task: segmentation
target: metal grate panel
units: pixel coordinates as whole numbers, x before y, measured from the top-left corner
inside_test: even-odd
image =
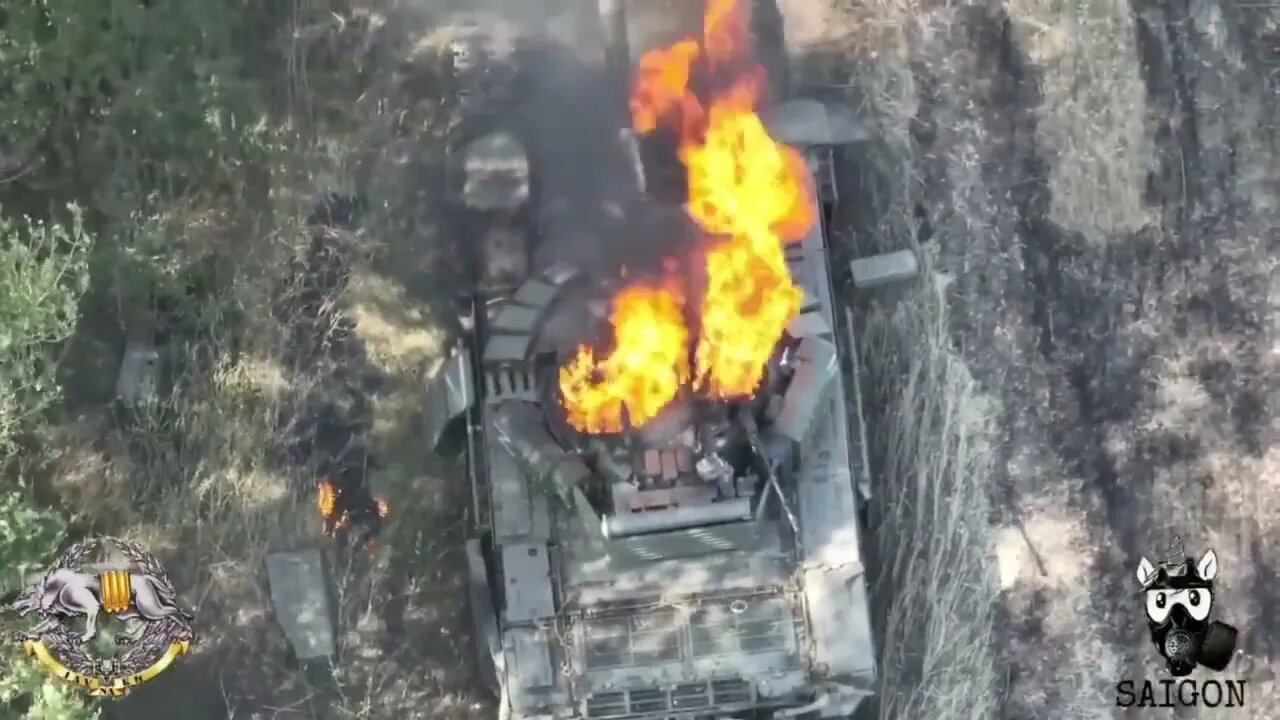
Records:
[[[752,686],[746,681],[738,679],[722,679],[711,682],[712,703],[717,707],[723,707],[750,703],[754,703],[755,699]]]
[[[645,688],[597,693],[587,698],[585,705],[586,717],[592,720],[625,720],[633,718],[656,718],[671,715],[713,711],[717,713],[748,707],[755,704],[757,699],[749,681],[734,678],[697,683],[686,683],[670,688]]]
[[[677,606],[668,605],[611,612],[607,615],[581,617],[580,654],[583,670],[589,673],[712,659],[720,657],[794,652],[799,647],[804,632],[802,614],[794,598],[784,592],[766,591],[726,597],[692,599]]]
[[[678,686],[671,691],[670,697],[672,710],[686,710],[703,708],[712,706],[709,686],[701,683],[691,683]]]
[[[689,623],[694,657],[700,658],[734,654],[750,654],[786,650],[794,633],[792,607],[780,596],[759,596],[752,598],[740,598],[704,604],[691,614]]]
[[[625,717],[627,713],[627,693],[624,691],[599,693],[591,696],[586,701],[586,715],[590,718],[602,718]]]
[[[666,691],[654,688],[630,691],[629,708],[631,714],[641,715],[665,712],[669,707],[668,699]]]
[[[642,666],[676,661],[680,660],[680,634],[682,625],[674,610],[662,610],[654,612],[617,618],[588,621],[585,625],[585,637],[586,665],[593,670],[611,669]]]

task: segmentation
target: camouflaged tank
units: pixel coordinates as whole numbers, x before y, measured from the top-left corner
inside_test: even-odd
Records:
[[[840,306],[836,276],[867,289],[915,275],[915,256],[901,252],[836,267],[822,221],[787,251],[793,280],[806,291],[802,313],[786,328],[755,398],[733,404],[677,400],[649,422],[608,435],[586,435],[571,428],[559,401],[557,371],[586,330],[602,326],[611,287],[567,257],[542,256],[510,290],[472,298],[468,335],[428,384],[426,438],[439,453],[464,455],[471,488],[470,600],[480,661],[500,700],[501,716],[518,720],[657,720],[665,718],[847,718],[875,689],[877,672],[865,574],[863,504],[870,491],[850,315]],[[782,105],[765,116],[775,138],[805,153],[825,218],[837,200],[831,162],[834,149],[865,139],[866,133],[847,109],[806,99]],[[635,173],[635,193],[644,194],[643,170]]]

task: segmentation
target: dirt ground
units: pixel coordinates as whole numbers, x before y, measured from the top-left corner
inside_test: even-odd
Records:
[[[792,61],[791,87],[835,86],[859,107],[877,139],[842,158],[840,236],[859,252],[915,246],[926,260],[921,286],[903,294],[854,300],[869,331],[862,360],[872,379],[868,408],[877,474],[874,547],[884,692],[876,710],[883,718],[1110,718],[1124,715],[1114,704],[1115,681],[1161,676],[1134,591],[1138,558],[1159,556],[1175,534],[1193,555],[1212,547],[1221,559],[1220,617],[1242,629],[1241,654],[1225,675],[1249,679],[1248,706],[1230,717],[1265,718],[1280,695],[1273,671],[1280,508],[1280,299],[1277,9],[1226,0],[987,0],[965,4],[927,0],[779,1]],[[451,7],[391,3],[323,32],[359,50],[389,27],[411,39],[369,96],[371,125],[359,162],[323,169],[331,190],[359,190],[371,210],[336,246],[343,269],[331,284],[291,284],[306,322],[274,318],[279,278],[242,296],[240,310],[261,315],[262,338],[207,374],[208,400],[185,410],[178,428],[201,442],[138,447],[91,414],[69,429],[59,490],[96,527],[112,529],[138,475],[179,478],[131,534],[170,560],[201,616],[209,642],[169,676],[106,709],[109,719],[164,717],[180,702],[193,718],[481,718],[493,713],[472,672],[459,552],[466,506],[460,472],[426,454],[419,436],[421,387],[449,343],[450,228],[441,205],[442,90],[431,59]],[[319,534],[309,495],[317,467],[287,439],[318,434],[314,423],[335,412],[379,461],[369,480],[391,502],[393,522],[374,556],[331,554],[342,606],[343,648],[337,678],[309,682],[295,670],[266,605],[260,563],[268,550],[331,544]],[[315,258],[275,237],[281,267]],[[514,21],[557,16],[525,5]]]
[[[1275,8],[1207,2],[1059,2],[1011,0],[973,4],[865,2],[811,25],[815,66],[849,79],[851,94],[881,130],[881,139],[846,168],[850,185],[872,194],[855,204],[854,241],[867,248],[917,242],[945,281],[951,342],[992,404],[991,538],[999,600],[991,647],[1002,668],[1000,718],[1119,717],[1114,688],[1119,679],[1164,678],[1137,601],[1135,571],[1140,557],[1159,558],[1176,535],[1194,557],[1213,547],[1222,563],[1218,613],[1241,629],[1240,654],[1223,676],[1249,680],[1247,706],[1231,717],[1265,717],[1275,701],[1273,565],[1280,480],[1275,286],[1280,242],[1277,207]],[[1224,710],[1152,709],[1184,718]],[[901,421],[875,406],[870,413],[889,423]],[[887,468],[884,481],[910,480]],[[863,316],[886,313],[874,304]]]

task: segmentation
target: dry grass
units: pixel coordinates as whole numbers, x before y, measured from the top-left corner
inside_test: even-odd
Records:
[[[304,469],[279,464],[286,428],[280,428],[280,418],[297,416],[303,396],[322,381],[321,372],[300,373],[293,369],[284,330],[275,322],[266,288],[289,280],[288,276],[263,276],[247,269],[234,280],[228,296],[250,326],[234,334],[246,343],[238,357],[224,355],[222,342],[228,339],[215,324],[207,336],[184,345],[171,361],[178,374],[175,390],[138,413],[129,425],[115,428],[104,415],[88,415],[66,430],[61,452],[53,458],[56,490],[81,521],[99,531],[138,541],[155,552],[172,571],[186,601],[194,606],[206,640],[196,647],[193,661],[218,673],[248,662],[276,670],[288,667],[283,643],[265,641],[276,636],[260,573],[266,553],[316,544],[320,537],[305,489],[311,480]],[[289,267],[287,254],[273,262],[264,257],[260,268]],[[234,681],[226,699],[234,707],[240,700]],[[231,308],[211,302],[207,312],[220,315]],[[270,682],[289,683],[283,673]]]
[[[1015,222],[998,178],[1017,178],[1014,167],[993,178],[987,165],[1002,139],[988,112],[1005,113],[1007,108],[984,108],[996,79],[963,26],[975,19],[965,8],[899,0],[854,2],[847,15],[826,17],[827,42],[841,33],[856,50],[851,81],[881,141],[869,159],[881,169],[888,194],[869,210],[863,245],[894,246],[914,243],[913,206],[927,202],[943,257],[930,264],[956,272],[945,289],[930,283],[897,305],[872,304],[861,354],[875,392],[889,409],[871,420],[873,452],[881,456],[880,494],[873,503],[884,524],[874,532],[886,563],[877,592],[889,618],[883,641],[881,717],[995,718],[1018,709],[1056,707],[1063,717],[1110,717],[1106,681],[1123,666],[1110,632],[1112,617],[1083,628],[1079,620],[1094,613],[1092,575],[1106,545],[1079,504],[1069,504],[1083,489],[1050,454],[1011,458],[999,469],[993,452],[1003,443],[1026,449],[1048,446],[1048,438],[1014,440],[995,418],[1009,408],[977,388],[953,347],[956,327],[947,317],[959,305],[996,311],[968,310],[963,322],[997,344],[977,349],[999,368],[1030,367],[1019,350],[1030,332],[989,288],[1010,274],[1011,257],[980,251]],[[1117,4],[1007,3],[1019,42],[1032,56],[1041,92],[1035,141],[1051,159],[1052,219],[1094,238],[1107,238],[1149,223],[1138,195],[1149,158],[1132,26]],[[1008,526],[989,528],[996,475],[1006,472],[1038,490],[1022,499]],[[925,100],[939,136],[922,157],[909,132]],[[920,88],[913,64],[927,67],[934,88]],[[1018,661],[1018,678],[1005,678],[1007,660]],[[923,188],[922,171],[943,182],[937,187]],[[1024,617],[1045,617],[1040,627],[1024,627]]]
[[[349,612],[339,673],[342,689],[340,718],[484,718],[491,710],[488,702],[477,696],[467,661],[470,651],[459,551],[462,534],[464,481],[456,468],[444,466],[427,448],[421,437],[423,380],[440,358],[442,333],[428,317],[422,299],[411,298],[398,282],[364,268],[356,269],[347,292],[365,356],[385,383],[372,399],[369,437],[384,466],[373,481],[391,500],[394,522],[382,539],[376,564],[366,570],[359,561],[347,567],[340,601]]]
[[[455,546],[461,531],[459,504],[450,494],[449,470],[432,461],[418,436],[423,377],[438,358],[441,337],[427,308],[433,299],[408,292],[402,279],[379,274],[369,260],[393,245],[412,253],[429,229],[401,238],[357,234],[349,254],[353,264],[348,286],[325,301],[355,325],[356,349],[322,357],[300,355],[294,328],[304,289],[301,273],[311,239],[302,221],[325,192],[349,192],[363,165],[389,162],[387,155],[404,149],[397,133],[412,132],[419,153],[433,140],[421,123],[410,128],[423,103],[399,97],[392,81],[345,103],[342,123],[320,120],[333,98],[317,99],[309,66],[320,52],[336,53],[351,67],[366,61],[375,46],[394,56],[396,39],[377,36],[388,18],[369,7],[344,21],[315,23],[294,33],[288,88],[294,118],[312,118],[305,134],[292,127],[276,150],[270,198],[239,199],[213,213],[202,199],[183,199],[147,225],[153,245],[186,257],[212,254],[230,270],[229,286],[185,311],[198,318],[196,334],[182,337],[167,360],[174,374],[172,390],[121,426],[100,410],[88,410],[56,430],[46,461],[55,490],[79,521],[98,531],[135,540],[152,549],[170,569],[183,597],[196,611],[203,640],[194,650],[182,689],[198,719],[224,717],[213,705],[226,703],[226,717],[314,718],[317,705],[329,706],[332,718],[434,718],[482,716],[485,706],[470,694],[464,619]],[[378,377],[367,434],[383,466],[371,481],[391,501],[392,520],[375,555],[335,553],[332,541],[322,536],[312,494],[316,469],[306,460],[289,460],[291,440],[305,430],[318,402],[352,390],[353,377]],[[334,570],[340,607],[341,654],[332,688],[309,686],[290,659],[288,645],[272,617],[262,567],[270,551],[325,547]],[[377,222],[413,230],[422,220],[419,206],[394,196],[380,199]],[[327,324],[317,345],[341,345],[335,322]],[[156,712],[139,693],[142,715]],[[420,21],[417,9],[405,8],[406,16]]]
[[[1133,427],[1115,449],[1117,456],[1135,463],[1141,446],[1170,445],[1189,449],[1160,464],[1156,474],[1152,503],[1161,533],[1170,536],[1182,533],[1188,554],[1199,554],[1210,548],[1217,552],[1222,569],[1216,590],[1223,599],[1223,620],[1257,633],[1274,623],[1268,590],[1262,590],[1275,571],[1268,565],[1274,539],[1280,532],[1280,459],[1280,421],[1277,417],[1274,379],[1280,371],[1280,355],[1271,352],[1255,338],[1229,337],[1212,333],[1195,333],[1168,344],[1147,374],[1156,392]],[[1249,642],[1236,670],[1254,679],[1256,697],[1274,698],[1280,690],[1269,673],[1253,674],[1268,661],[1265,643]],[[1262,414],[1254,428],[1261,445],[1253,448],[1244,442],[1237,415],[1250,392],[1261,392]],[[1257,362],[1260,379],[1247,376],[1250,361]]]
[[[1188,539],[1188,553],[1213,547],[1235,576],[1221,580],[1221,591],[1232,598],[1229,621],[1244,627],[1268,622],[1258,588],[1275,570],[1258,565],[1276,532],[1275,387],[1276,357],[1259,363],[1259,350],[1274,342],[1232,326],[1230,307],[1252,314],[1269,241],[1251,224],[1236,228],[1230,237],[1200,237],[1214,258],[1179,259],[1175,238],[1163,238],[1158,246],[1178,267],[1153,283],[1142,266],[1114,273],[1080,271],[1070,280],[1100,295],[1120,294],[1143,307],[1107,320],[1125,346],[1155,348],[1156,358],[1133,383],[1139,400],[1130,421],[1064,417],[1061,358],[1043,356],[1023,306],[1027,263],[1034,261],[1037,238],[1019,237],[1008,184],[1031,181],[1001,153],[1001,144],[1026,145],[1012,107],[992,102],[993,69],[967,41],[964,16],[952,9],[900,2],[861,2],[849,27],[864,57],[876,58],[875,68],[863,68],[852,78],[889,150],[879,147],[888,175],[926,167],[937,184],[926,199],[943,266],[956,272],[950,309],[964,318],[965,358],[976,358],[988,387],[1000,394],[1002,467],[993,467],[1017,492],[996,539],[1004,614],[994,640],[1016,664],[1001,711],[1008,717],[1113,717],[1113,682],[1138,672],[1159,678],[1160,666],[1134,619],[1142,616],[1123,588],[1098,579],[1131,570],[1118,534],[1128,532],[1155,553],[1174,534]],[[1049,219],[1100,246],[1156,220],[1142,208],[1141,180],[1153,158],[1132,21],[1126,7],[1112,3],[1006,3],[1022,51],[1027,52],[1041,96],[1034,110],[1036,148],[1048,163],[1053,198]],[[1203,78],[1201,148],[1236,145],[1236,157],[1274,158],[1253,103],[1243,103],[1233,121],[1223,121],[1220,101],[1231,91]],[[1055,450],[1056,437],[1100,429],[1109,437],[1104,458],[1138,498],[1112,529],[1103,519],[1109,509],[1089,466]],[[912,75],[893,66],[903,57],[918,61],[937,86],[930,112],[937,138],[924,156],[912,156],[904,125],[921,105],[912,98]],[[1236,194],[1264,219],[1275,199],[1261,197],[1266,161],[1249,161],[1220,192]],[[1266,698],[1275,692],[1274,675],[1262,670],[1267,651],[1246,651],[1233,670]],[[1197,23],[1227,57],[1205,59],[1235,68],[1220,16],[1215,20],[1209,3],[1196,5]],[[877,217],[868,233],[900,245],[910,234],[906,220]],[[913,182],[908,176],[905,189],[890,194],[893,214],[911,206]],[[934,698],[973,696],[976,688],[958,685],[933,692]],[[1250,403],[1262,404],[1262,419],[1244,421]],[[1138,480],[1153,475],[1150,508]],[[888,664],[885,681],[913,677]],[[976,707],[964,717],[996,717],[994,709]],[[1213,312],[1186,313],[1197,302],[1214,304]],[[1261,453],[1243,441],[1252,430],[1259,438]],[[908,430],[892,419],[883,433]],[[1060,349],[1067,358],[1088,346]],[[871,366],[880,353],[865,351]]]
[[[90,415],[68,430],[55,461],[55,487],[67,505],[96,530],[132,539],[150,548],[170,566],[186,599],[194,605],[207,641],[196,647],[196,663],[202,654],[218,654],[246,663],[261,654],[266,668],[285,665],[283,644],[260,642],[274,635],[260,573],[267,552],[315,544],[320,536],[305,488],[310,484],[305,469],[282,466],[278,460],[288,428],[280,428],[280,418],[298,416],[302,398],[321,383],[323,371],[299,372],[293,367],[285,330],[275,321],[268,289],[291,281],[286,272],[262,273],[290,267],[290,251],[266,258],[273,243],[265,240],[255,268],[243,268],[227,294],[229,304],[242,313],[249,327],[232,329],[214,321],[206,336],[185,344],[171,361],[178,375],[173,392],[141,410],[127,427],[112,427],[107,417]],[[232,332],[244,343],[238,356],[227,356],[223,349]],[[212,301],[205,310],[216,317],[233,308]],[[286,250],[300,250],[306,235],[299,233],[297,246]]]
[[[1043,98],[1037,110],[1037,143],[1051,163],[1051,183],[1055,189],[1049,217],[1064,227],[1083,232],[1092,239],[1105,239],[1141,228],[1153,221],[1141,195],[1151,159],[1144,86],[1134,40],[1134,25],[1128,3],[1117,0],[1090,0],[1082,3],[1063,0],[1007,0],[1002,5],[1013,24],[1016,40],[1034,63],[1036,76],[1025,79],[1038,85]],[[954,21],[954,7],[917,0],[866,0],[839,4],[839,9],[823,9],[820,5],[782,0],[782,7],[794,6],[786,18],[801,30],[796,43],[850,47],[861,57],[887,67],[863,69],[877,74],[907,72],[902,63],[923,45],[944,43]],[[991,81],[977,73],[968,79],[977,86]]]
[[[883,426],[871,433],[874,454],[880,459],[872,516],[875,529],[878,569],[876,595],[886,599],[882,618],[880,718],[958,718],[993,717],[998,706],[998,668],[990,646],[995,613],[987,489],[992,461],[990,405],[950,346],[941,276],[926,277],[925,287],[906,300],[870,314],[865,320],[859,352],[878,394],[888,398],[889,406],[870,421]]]
[[[1141,194],[1152,156],[1147,128],[1146,89],[1142,81],[1130,3],[1122,0],[1008,0],[1003,4],[1015,27],[1019,43],[1035,64],[1043,99],[1037,111],[1037,142],[1052,166],[1050,183],[1054,189],[1050,219],[1068,229],[1079,231],[1092,239],[1102,240],[1138,230],[1153,220]]]
[[[981,392],[951,344],[947,300],[949,278],[933,272],[934,261],[917,241],[912,211],[921,194],[918,161],[911,136],[911,124],[921,105],[912,63],[931,51],[931,38],[948,24],[948,11],[888,0],[870,2],[799,19],[815,33],[809,40],[820,50],[834,46],[854,49],[831,65],[808,70],[851,84],[862,103],[861,114],[878,139],[863,162],[874,167],[881,193],[861,210],[859,253],[910,246],[925,257],[920,283],[901,297],[864,300],[858,313],[859,357],[866,392],[867,429],[874,474],[870,515],[876,569],[872,576],[879,636],[880,687],[878,716],[887,720],[923,717],[956,720],[997,716],[1001,673],[992,643],[996,613],[993,541],[988,527],[993,405]],[[816,13],[815,7],[788,3],[794,13]],[[829,76],[833,67],[847,69],[849,76]]]
[[[351,304],[351,314],[357,325],[357,333],[364,342],[367,357],[378,370],[390,376],[417,377],[425,382],[424,373],[441,351],[442,331],[432,323],[422,308],[410,297],[402,284],[391,278],[367,271],[354,273],[347,291]]]
[[[1051,708],[1062,717],[1102,720],[1113,716],[1112,682],[1126,674],[1125,658],[1115,645],[1116,630],[1134,623],[1122,607],[1100,615],[1095,580],[1106,557],[1107,542],[1074,500],[1086,492],[1080,479],[1055,478],[1054,483],[1045,483],[1043,491],[1021,499],[1018,509],[1021,520],[1000,529],[997,551],[1001,581],[1001,597],[1008,625],[1001,634],[1016,665],[1017,676],[1010,684],[1005,711],[1015,717],[1034,714],[1045,708]],[[1031,461],[1041,468],[1055,467],[1043,457]]]

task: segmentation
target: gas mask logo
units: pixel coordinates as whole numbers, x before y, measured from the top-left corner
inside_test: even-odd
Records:
[[[1142,558],[1136,573],[1141,587],[1151,638],[1161,656],[1165,658],[1172,676],[1188,676],[1198,664],[1218,672],[1227,668],[1235,651],[1238,632],[1234,626],[1210,618],[1217,600],[1214,591],[1214,580],[1220,571],[1216,554],[1211,548],[1197,561],[1185,557],[1180,540],[1175,539],[1173,552],[1157,566],[1146,558]]]

